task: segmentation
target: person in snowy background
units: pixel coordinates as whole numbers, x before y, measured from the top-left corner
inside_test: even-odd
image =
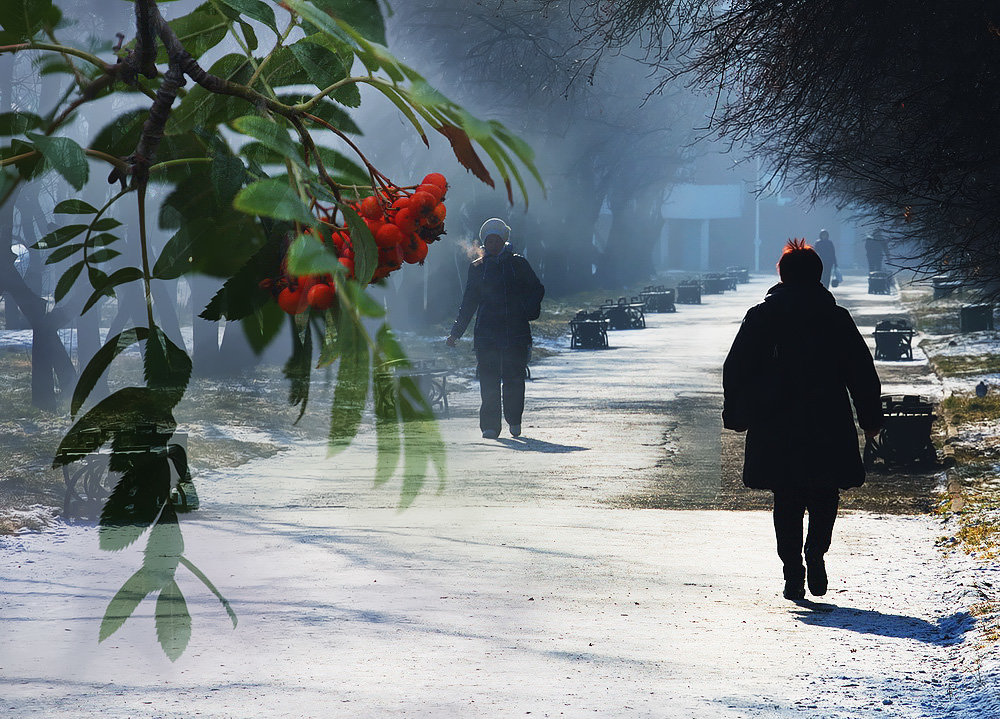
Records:
[[[884,258],[887,262],[889,258],[887,244],[880,229],[877,229],[866,235],[864,244],[869,272],[883,271],[883,260]]]
[[[500,218],[492,218],[483,223],[479,233],[483,254],[470,265],[463,297],[457,316],[446,342],[452,348],[465,331],[473,315],[477,317],[474,332],[474,342],[481,393],[480,426],[483,438],[496,439],[501,431],[501,416],[507,421],[512,437],[520,436],[524,404],[526,368],[531,341],[530,320],[537,319],[544,288],[525,257],[513,252],[508,241],[510,229]]]
[[[723,423],[726,428],[747,433],[742,480],[747,487],[774,491],[773,517],[779,557],[783,563],[784,597],[793,600],[804,599],[807,568],[809,589],[814,596],[824,595],[828,585],[824,556],[829,548],[841,490],[861,486],[866,478],[850,403],[867,438],[876,437],[882,424],[881,387],[871,353],[847,310],[839,306],[820,280],[824,267],[817,252],[803,241],[789,241],[778,263],[780,282],[769,289],[763,303],[753,306],[746,314],[723,366]],[[803,568],[803,520],[806,510],[809,516]]]
[[[819,238],[815,245],[814,249],[822,264],[821,282],[824,287],[829,288],[831,283],[831,274],[834,270],[837,264],[835,248],[827,230],[823,228],[819,234]]]

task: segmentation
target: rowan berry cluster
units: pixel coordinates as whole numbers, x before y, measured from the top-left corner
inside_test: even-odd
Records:
[[[430,173],[415,187],[403,188],[388,184],[380,191],[349,206],[362,218],[370,231],[378,249],[378,263],[371,280],[375,282],[385,278],[405,264],[422,264],[428,253],[428,245],[439,239],[444,232],[446,209],[443,201],[448,187],[446,179],[441,173]],[[266,279],[260,283],[262,288],[270,290],[283,310],[290,314],[298,314],[309,308],[321,311],[331,308],[336,302],[336,291],[331,275],[298,277],[287,274],[284,261],[278,279]],[[355,248],[349,230],[345,227],[320,238],[334,251],[349,278],[355,278]]]

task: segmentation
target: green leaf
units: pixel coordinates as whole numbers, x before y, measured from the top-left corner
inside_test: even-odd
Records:
[[[58,248],[49,255],[45,260],[45,264],[48,265],[57,263],[67,258],[80,251],[84,248],[84,243],[72,243]]]
[[[102,642],[116,632],[132,614],[145,597],[160,587],[146,567],[140,567],[124,584],[118,591],[109,603],[101,623],[99,633],[99,642]]]
[[[237,157],[231,154],[220,154],[214,154],[211,169],[211,180],[217,196],[224,203],[230,203],[248,179],[248,175],[242,161]]]
[[[88,203],[82,200],[73,198],[65,200],[57,204],[54,210],[55,214],[97,214],[98,210]]]
[[[54,299],[55,303],[59,303],[66,295],[72,287],[79,275],[84,265],[84,261],[80,260],[65,271],[58,281],[55,288],[54,295]]]
[[[81,314],[85,313],[103,297],[115,297],[114,287],[141,279],[144,275],[140,269],[132,267],[126,267],[115,271],[110,276],[102,274],[103,278],[98,277],[98,282],[94,287],[94,291],[84,305]],[[96,277],[92,276],[90,281],[94,282]]]
[[[220,0],[220,2],[242,14],[265,25],[275,32],[278,33],[274,12],[267,4],[258,0]]]
[[[175,233],[168,241],[159,255],[152,271],[153,276],[162,280],[176,279],[190,270],[191,266],[191,258],[195,241],[194,235],[185,228]]]
[[[191,635],[191,619],[183,596],[176,582],[171,580],[159,594],[156,605],[155,622],[158,641],[166,655],[172,662],[177,660],[183,653],[189,643]]]
[[[314,224],[315,218],[304,203],[286,182],[276,179],[260,181],[247,186],[237,194],[233,202],[235,208],[248,214],[271,217],[281,220],[296,221],[308,225]]]
[[[114,393],[100,402],[81,417],[70,429],[59,444],[53,462],[53,469],[68,464],[98,449],[118,435],[127,436],[134,435],[138,426],[172,427],[176,425],[169,408],[147,387],[126,387]]]
[[[339,262],[337,256],[313,235],[299,235],[289,247],[287,258],[287,268],[289,274],[297,276],[333,274],[334,275],[343,274],[343,267]]]
[[[122,225],[122,222],[114,218],[104,217],[91,224],[90,229],[95,232],[102,232],[116,228]]]
[[[190,379],[192,368],[191,360],[185,351],[174,344],[159,327],[154,325],[146,341],[144,360],[144,375],[148,388],[161,393],[173,404],[179,402],[184,393]]]
[[[224,607],[232,622],[234,628],[236,628],[238,621],[236,613],[232,608],[229,602],[202,571],[186,558],[182,556],[180,559],[180,563],[190,570],[212,592]]]
[[[194,85],[171,115],[166,128],[168,133],[178,133],[188,131],[198,126],[212,128],[223,122],[228,122],[232,117],[247,111],[252,107],[245,99],[233,96],[216,94],[205,89],[199,85]],[[216,61],[208,70],[211,74],[224,79],[242,84],[249,80],[253,71],[246,57],[240,54],[228,54]],[[136,142],[132,142],[133,150]]]
[[[13,163],[21,179],[27,180],[35,178],[45,170],[46,166],[45,158],[35,146],[23,140],[14,138],[11,142],[10,148],[3,148],[2,158],[7,158],[32,153],[28,156]]]
[[[184,47],[194,58],[199,58],[216,45],[226,36],[230,22],[211,2],[206,2],[187,15],[181,17],[167,23],[173,30]],[[157,64],[165,64],[168,60],[165,48],[158,42],[159,49],[157,57]]]
[[[39,116],[33,113],[15,111],[0,113],[0,136],[5,136],[20,135],[40,127],[43,123],[43,119]]]
[[[386,44],[385,27],[380,8],[377,0],[311,0],[312,4],[326,13],[343,21],[350,25],[364,37],[377,43]],[[312,22],[312,17],[307,17],[308,21]],[[302,4],[296,1],[296,5]]]
[[[267,302],[245,317],[241,322],[244,333],[251,347],[255,353],[260,354],[278,334],[284,322],[285,314],[275,302]]]
[[[104,248],[89,254],[88,259],[89,263],[96,264],[108,261],[121,254],[118,250]]]
[[[60,227],[44,236],[31,247],[34,249],[50,249],[58,247],[77,236],[89,228],[87,225],[79,224]]]
[[[310,110],[310,114],[320,118],[345,133],[357,135],[363,135],[362,131],[346,112],[335,104],[324,99],[319,102]],[[283,95],[278,98],[280,102],[290,105],[297,105],[308,100],[310,96],[296,95]]]
[[[288,46],[283,46],[271,55],[271,59],[260,76],[259,81],[271,88],[292,85],[299,85],[308,83],[308,76]]]
[[[257,37],[252,25],[240,19],[238,22],[247,48],[251,53],[257,49],[259,45]]]
[[[53,8],[50,0],[4,0],[0,5],[0,27],[4,28],[0,36],[0,44],[12,44],[21,40],[28,40],[40,29],[47,19],[51,21]]]
[[[266,146],[282,156],[299,162],[300,152],[297,145],[291,138],[285,128],[276,123],[255,115],[249,115],[238,118],[231,123],[235,129],[244,134],[253,137]]]
[[[340,207],[345,217],[355,254],[354,261],[355,278],[363,285],[370,281],[378,264],[378,250],[373,237],[369,228],[355,211],[345,204],[341,204]]]
[[[146,339],[149,330],[145,327],[129,328],[109,339],[94,355],[80,374],[72,397],[70,409],[71,417],[75,417],[98,381],[113,360],[120,354],[133,344]]]
[[[345,67],[340,55],[321,43],[313,41],[314,37],[310,36],[288,46],[305,71],[310,80],[317,88],[321,90],[347,77],[349,73],[349,67]]]
[[[28,137],[53,168],[58,172],[77,190],[81,190],[86,183],[89,176],[89,167],[86,156],[82,148],[74,141],[67,137],[50,137],[33,133],[26,133]]]
[[[289,401],[290,406],[301,405],[299,414],[296,420],[297,423],[304,414],[308,402],[312,363],[312,343],[310,327],[306,325],[301,336],[294,317],[289,317],[292,333],[293,346],[291,356],[282,371],[290,382]]]
[[[224,317],[228,320],[237,320],[248,316],[257,309],[272,301],[271,295],[259,286],[261,278],[271,276],[279,265],[283,253],[278,242],[272,239],[252,256],[236,273],[226,281],[199,316],[210,321],[218,321]]]
[[[105,246],[113,243],[119,241],[120,238],[115,235],[108,233],[101,233],[96,235],[92,235],[89,239],[87,243],[90,248],[95,248]]]
[[[340,347],[340,361],[332,406],[328,448],[328,455],[336,454],[346,448],[357,434],[367,396],[370,372],[370,352],[359,319],[350,312],[341,311],[338,332],[338,340]]]
[[[165,451],[154,451],[150,444],[150,438],[146,438],[146,446],[113,453],[110,468],[121,473],[120,480],[106,501],[101,514],[98,532],[99,546],[103,551],[121,551],[137,541],[162,512],[170,492],[170,470]],[[153,573],[153,577],[162,582],[167,573],[145,561],[144,566]],[[145,551],[149,553],[149,542]]]

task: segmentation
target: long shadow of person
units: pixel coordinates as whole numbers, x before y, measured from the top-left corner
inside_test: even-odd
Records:
[[[497,441],[509,448],[521,451],[529,451],[547,453],[567,453],[581,451],[586,451],[590,448],[580,446],[556,444],[541,440],[524,437],[517,438],[499,438]]]
[[[892,638],[912,639],[929,644],[948,645],[958,642],[974,625],[974,618],[968,612],[957,612],[933,622],[916,617],[848,607],[840,607],[833,604],[812,602],[808,600],[795,601],[799,608],[793,611],[794,616],[805,624],[844,629],[860,633],[877,635]]]

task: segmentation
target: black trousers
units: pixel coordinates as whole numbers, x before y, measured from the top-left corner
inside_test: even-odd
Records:
[[[501,417],[513,425],[520,425],[524,407],[527,347],[512,347],[510,348],[484,348],[476,350],[481,395],[480,426],[482,431],[493,430],[499,432],[501,428]]]
[[[804,488],[798,489],[774,490],[773,518],[777,543],[777,552],[787,572],[801,572],[803,553],[803,519],[807,510],[809,515],[808,528],[804,547],[806,560],[822,558],[829,548],[839,503],[839,490],[835,488]]]

